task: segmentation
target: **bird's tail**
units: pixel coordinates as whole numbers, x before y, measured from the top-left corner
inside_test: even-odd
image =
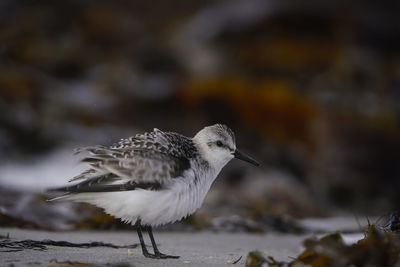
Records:
[[[57,197],[56,197],[49,199],[45,200],[49,202],[61,200],[65,200],[70,199],[68,198],[72,195],[68,193]]]
[[[62,192],[64,193],[63,195],[52,198],[45,200],[51,202],[51,201],[64,200],[68,200],[71,195],[66,189],[68,188],[66,187],[58,187],[56,188],[50,188],[45,191],[49,193],[58,192],[58,193]]]

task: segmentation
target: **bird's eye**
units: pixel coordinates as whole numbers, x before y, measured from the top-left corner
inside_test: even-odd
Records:
[[[216,144],[218,147],[222,147],[223,145],[224,144],[220,141],[217,141]]]

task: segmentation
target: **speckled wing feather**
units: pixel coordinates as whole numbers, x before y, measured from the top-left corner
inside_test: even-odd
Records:
[[[160,189],[162,182],[166,179],[171,179],[182,176],[182,173],[190,167],[190,160],[198,155],[197,150],[191,139],[176,133],[164,132],[154,128],[154,131],[149,133],[141,134],[122,140],[116,144],[109,147],[100,146],[83,148],[79,152],[88,152],[89,156],[81,161],[87,163],[92,167],[90,169],[75,177],[70,181],[84,179],[84,181],[76,185],[56,189],[57,191],[76,192],[101,192],[110,191],[133,190],[137,188],[141,188],[153,190]]]

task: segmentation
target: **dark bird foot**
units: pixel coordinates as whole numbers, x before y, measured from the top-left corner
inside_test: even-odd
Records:
[[[160,258],[161,259],[176,259],[180,258],[180,256],[168,255],[162,253],[158,253],[158,255],[156,252],[156,256]]]
[[[143,254],[146,258],[161,259],[176,259],[181,257],[179,256],[168,255],[161,253],[156,253],[154,254],[143,252]]]

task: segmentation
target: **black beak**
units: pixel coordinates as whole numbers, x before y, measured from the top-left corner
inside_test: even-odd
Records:
[[[252,164],[256,166],[260,166],[260,164],[255,160],[239,151],[239,150],[236,149],[234,153],[233,154],[235,158],[245,161]]]

